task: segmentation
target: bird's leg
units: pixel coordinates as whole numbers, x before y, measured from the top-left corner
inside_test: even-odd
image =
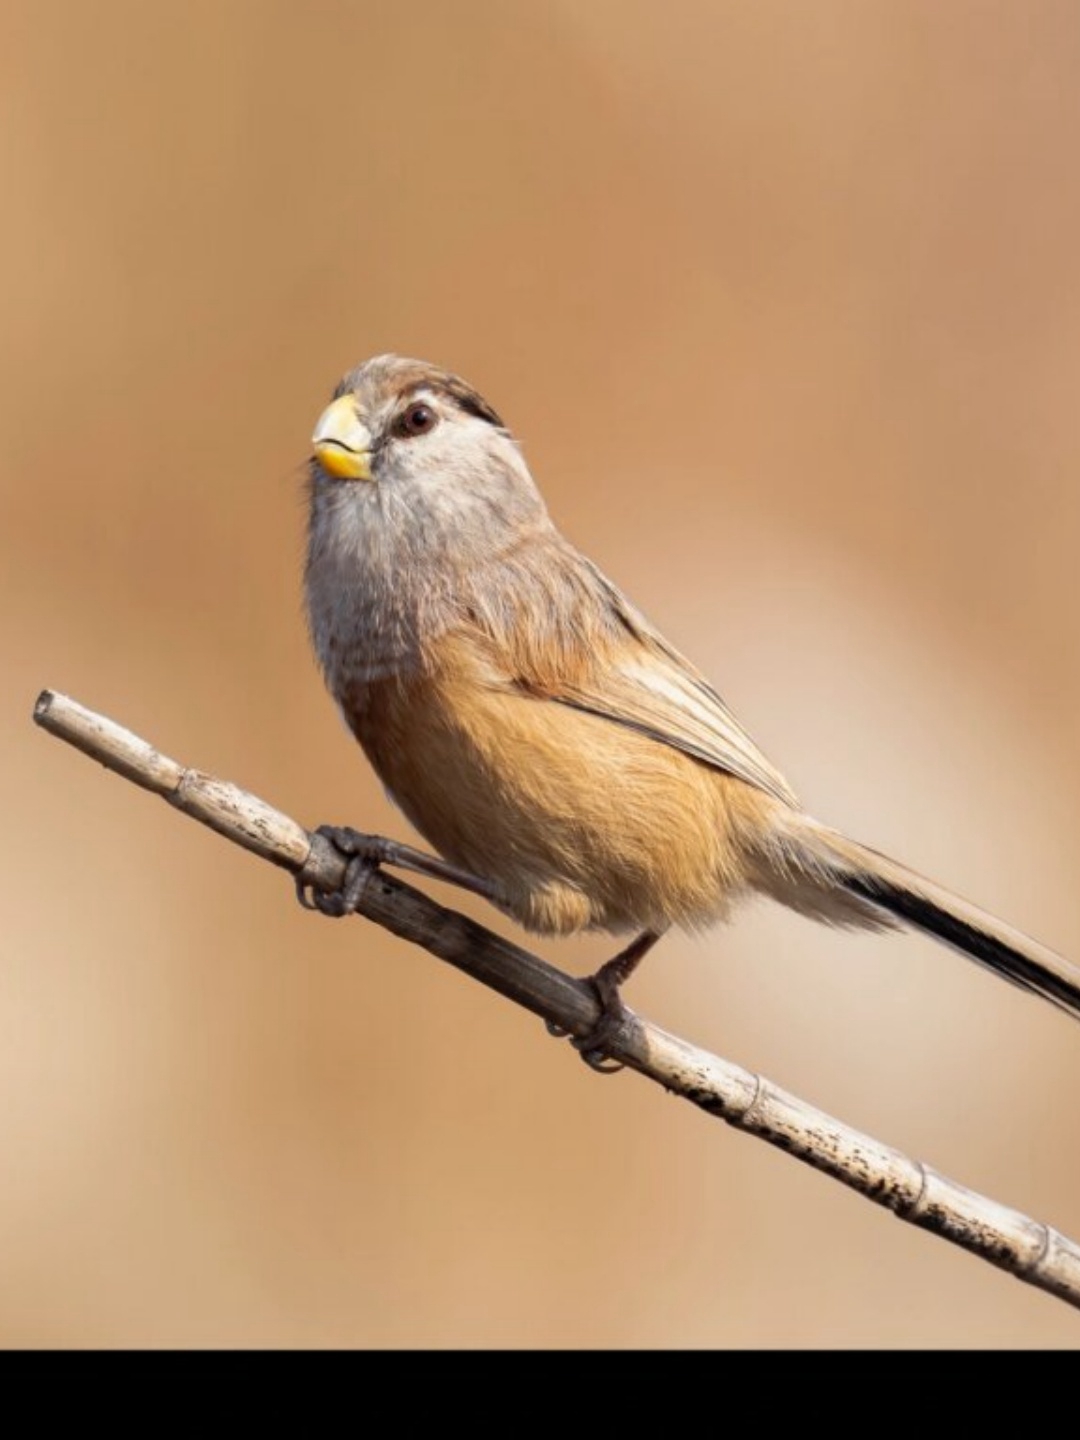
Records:
[[[623,1068],[621,1064],[609,1062],[605,1056],[604,1045],[627,1016],[627,1010],[619,991],[645,955],[659,940],[663,931],[644,931],[587,980],[597,994],[601,1009],[597,1022],[587,1035],[572,1039],[571,1043],[590,1067],[602,1073],[614,1073]],[[549,1031],[557,1036],[565,1033],[549,1025]]]
[[[336,918],[356,912],[369,873],[383,864],[438,879],[498,904],[495,888],[488,882],[437,857],[385,837],[366,834],[347,827],[322,825],[314,832],[330,842],[347,860],[342,886],[336,891],[322,892],[296,879],[297,898],[303,907]],[[600,1004],[600,1017],[589,1033],[570,1041],[588,1065],[601,1073],[613,1073],[623,1068],[620,1064],[607,1062],[603,1047],[628,1014],[619,991],[645,955],[660,938],[663,931],[644,931],[585,981],[593,987]],[[549,1032],[562,1038],[567,1033],[549,1022]]]
[[[437,857],[385,837],[365,834],[351,828],[322,825],[314,832],[327,840],[346,858],[347,864],[341,888],[331,892],[320,892],[297,879],[297,897],[304,908],[316,910],[328,916],[338,917],[356,912],[368,872],[384,864],[444,881],[491,901],[495,900],[495,890],[488,882]]]

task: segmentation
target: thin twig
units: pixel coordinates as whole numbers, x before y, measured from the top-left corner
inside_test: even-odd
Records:
[[[609,1056],[738,1128],[769,1141],[909,1221],[935,1233],[1080,1309],[1080,1246],[1051,1227],[966,1188],[872,1138],[855,1131],[761,1077],[695,1047],[630,1013],[604,1047]],[[290,871],[304,885],[331,892],[342,884],[345,862],[329,842],[234,784],[180,765],[132,733],[60,694],[45,690],[35,704],[35,723],[240,845]],[[587,1035],[598,1019],[598,1003],[590,987],[374,867],[359,900],[359,913],[462,970],[561,1029],[578,1036]]]

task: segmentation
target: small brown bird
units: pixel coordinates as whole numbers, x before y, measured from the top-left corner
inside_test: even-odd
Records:
[[[383,354],[344,376],[313,434],[306,597],[315,651],[343,716],[397,805],[449,864],[415,862],[476,889],[532,932],[564,934],[587,929],[637,933],[637,938],[594,976],[606,1017],[585,1046],[594,1057],[622,1011],[618,987],[668,926],[699,927],[725,917],[737,899],[758,892],[829,924],[881,929],[904,921],[963,951],[1016,984],[1080,1017],[1080,973],[1052,951],[906,868],[810,818],[707,681],[553,525],[516,442],[493,408],[460,378],[424,362]],[[329,831],[348,852],[351,832]]]

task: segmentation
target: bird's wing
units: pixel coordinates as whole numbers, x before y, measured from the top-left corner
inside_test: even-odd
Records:
[[[594,663],[569,676],[547,676],[541,688],[545,697],[634,729],[743,780],[786,803],[796,805],[796,797],[784,778],[766,759],[708,681],[635,610],[612,582],[594,569],[593,582],[599,582],[610,619],[615,621],[623,637],[613,647],[604,647]]]

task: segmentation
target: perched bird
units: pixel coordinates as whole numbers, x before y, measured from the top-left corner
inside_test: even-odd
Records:
[[[670,925],[696,928],[726,917],[734,902],[757,891],[826,924],[881,929],[902,920],[959,949],[1004,977],[1080,1017],[1080,972],[1052,951],[901,865],[813,820],[706,680],[554,526],[513,436],[490,405],[458,376],[417,360],[382,354],[344,376],[314,430],[305,588],[312,640],[330,691],[391,797],[447,863],[418,863],[482,893],[531,931],[558,935],[593,928],[637,937],[594,977],[605,1015],[586,1048],[595,1056],[622,1011],[618,988],[647,950]],[[348,853],[352,831],[328,831]]]

